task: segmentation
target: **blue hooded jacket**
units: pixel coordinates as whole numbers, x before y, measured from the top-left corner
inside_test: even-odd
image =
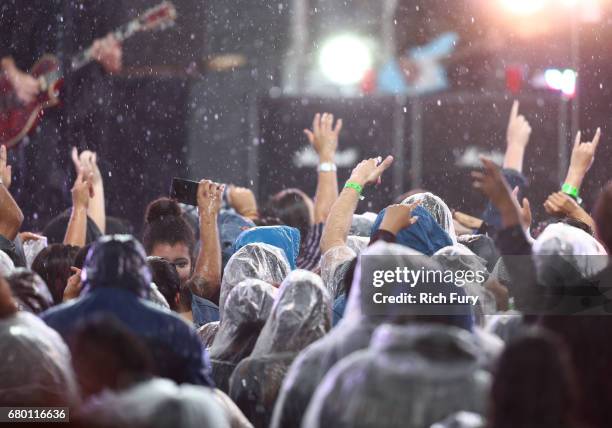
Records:
[[[96,314],[105,313],[113,315],[129,330],[146,344],[153,357],[158,375],[173,380],[178,383],[188,383],[207,386],[214,386],[210,373],[210,364],[208,356],[195,331],[179,317],[169,311],[165,311],[145,299],[150,288],[150,273],[146,264],[144,250],[136,240],[126,235],[105,236],[98,240],[89,251],[82,274],[84,287],[80,297],[52,308],[42,313],[41,318],[61,335],[69,345],[78,325],[90,319]]]
[[[298,229],[287,226],[260,226],[245,231],[240,234],[234,244],[234,253],[248,244],[255,243],[264,243],[282,249],[292,270],[297,269],[297,258],[299,254],[300,246],[300,233]]]
[[[433,255],[438,250],[447,246],[453,245],[451,238],[440,226],[426,209],[417,205],[411,214],[418,217],[418,221],[413,225],[400,231],[396,237],[396,242],[404,246],[411,248],[429,256]],[[384,208],[378,215],[372,228],[371,236],[379,229],[386,211]]]

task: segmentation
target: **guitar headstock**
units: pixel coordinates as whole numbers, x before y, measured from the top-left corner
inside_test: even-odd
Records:
[[[174,24],[177,14],[175,6],[169,1],[163,1],[162,3],[146,11],[141,15],[137,19],[139,26],[140,31],[158,30],[165,29]]]

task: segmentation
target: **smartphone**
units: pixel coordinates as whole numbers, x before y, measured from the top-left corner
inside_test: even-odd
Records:
[[[170,191],[170,198],[174,199],[178,202],[194,206],[197,206],[197,198],[198,182],[196,181],[179,178],[172,178],[172,183]]]

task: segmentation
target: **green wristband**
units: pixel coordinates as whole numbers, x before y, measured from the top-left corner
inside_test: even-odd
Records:
[[[348,181],[345,185],[344,187],[347,188],[354,189],[359,195],[360,199],[364,199],[363,195],[362,197],[363,186],[357,183]]]
[[[567,183],[564,183],[561,188],[562,192],[567,194],[577,199],[579,198],[579,189]]]

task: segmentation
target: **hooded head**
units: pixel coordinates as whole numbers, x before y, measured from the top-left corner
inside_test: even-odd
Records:
[[[18,305],[20,310],[24,310],[36,314],[40,313],[54,305],[53,298],[47,286],[40,276],[33,271],[23,268],[18,268],[7,278],[14,297]]]
[[[219,304],[220,312],[220,318],[223,319],[224,305],[227,297],[233,288],[246,279],[258,279],[277,287],[280,284],[290,271],[290,267],[282,250],[277,247],[271,245],[260,243],[252,243],[244,246],[234,253],[225,267],[221,285]]]
[[[274,301],[274,297],[277,290],[269,284],[263,281],[255,279],[246,279],[236,286],[228,295],[223,312],[223,320],[220,324],[210,351],[211,358],[230,362],[236,364],[250,354],[257,339],[271,311]]]
[[[429,192],[415,194],[408,197],[401,203],[406,204],[411,204],[418,202],[420,207],[424,208],[428,212],[429,212],[435,221],[449,236],[453,244],[457,244],[457,239],[451,210],[441,198]]]
[[[261,243],[270,245],[275,247],[281,249],[291,269],[296,269],[297,258],[299,254],[300,246],[300,233],[298,229],[287,226],[260,226],[242,232],[238,237],[234,245],[234,253],[247,244],[256,243]]]
[[[109,235],[101,238],[92,246],[87,256],[82,274],[82,279],[85,291],[103,287],[115,287],[129,290],[141,297],[147,298],[150,292],[151,274],[147,263],[144,249],[140,243],[130,235]]]
[[[291,352],[295,353],[299,352],[307,346],[327,333],[331,327],[331,298],[319,276],[311,272],[303,270],[297,270],[290,273],[285,279],[282,284],[270,315],[255,345],[252,355],[253,357],[279,353]]]
[[[436,221],[430,212],[423,207],[417,206],[412,212],[412,216],[418,216],[418,221],[409,227],[402,230],[398,233],[396,239],[398,244],[411,248],[423,254],[431,256],[437,251],[442,248],[454,244],[449,235]],[[386,212],[386,208],[379,213],[372,229],[372,235],[378,230]]]
[[[249,219],[230,211],[223,211],[219,213],[217,222],[219,231],[222,255],[222,263],[224,267],[234,251],[234,244],[239,235],[244,231],[254,227],[256,225]]]
[[[554,286],[571,285],[577,283],[582,279],[592,276],[604,269],[608,262],[605,249],[596,239],[582,230],[564,223],[555,223],[546,227],[533,244],[533,253],[539,281],[543,285]]]

